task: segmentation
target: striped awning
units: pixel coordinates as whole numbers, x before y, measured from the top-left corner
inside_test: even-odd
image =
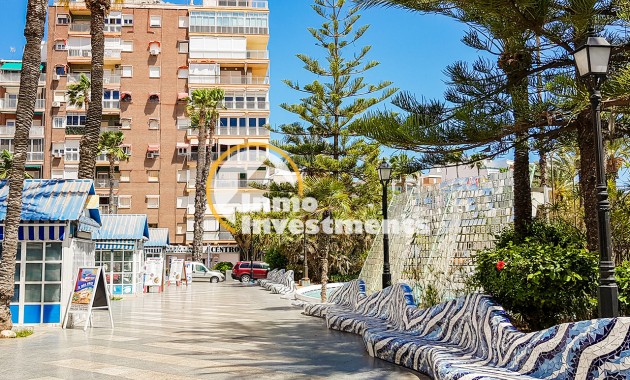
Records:
[[[66,225],[20,225],[18,231],[18,241],[63,241],[65,236],[66,229]],[[0,226],[0,240],[4,240],[4,226]]]
[[[96,249],[123,250],[133,250],[135,241],[133,240],[111,240],[107,241],[96,241]]]

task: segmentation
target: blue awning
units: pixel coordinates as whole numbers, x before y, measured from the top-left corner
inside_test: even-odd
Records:
[[[149,228],[149,241],[145,242],[144,247],[166,247],[170,245],[169,232],[168,228]]]
[[[135,240],[113,240],[111,241],[107,241],[105,242],[101,241],[96,243],[96,249],[111,250],[133,250],[135,246]]]
[[[20,225],[18,228],[18,241],[63,241],[65,236],[66,226],[62,225]],[[0,226],[0,240],[4,240],[4,226]]]
[[[149,233],[147,216],[143,214],[103,214],[101,217],[102,227],[93,235],[93,239],[100,243],[111,240],[113,241],[124,240],[136,240],[140,241],[149,239]]]

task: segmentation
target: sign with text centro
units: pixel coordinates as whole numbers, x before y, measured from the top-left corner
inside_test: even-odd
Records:
[[[74,289],[69,298],[63,323],[63,328],[66,328],[70,314],[81,315],[85,320],[84,331],[92,322],[92,314],[93,310],[105,310],[109,311],[111,327],[113,328],[113,317],[111,311],[109,294],[105,282],[104,272],[102,267],[79,267],[77,275],[74,284]]]

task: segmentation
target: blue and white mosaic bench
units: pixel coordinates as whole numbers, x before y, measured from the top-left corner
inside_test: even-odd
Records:
[[[304,305],[304,314],[319,317],[325,317],[327,312],[331,308],[336,308],[345,309],[349,311],[354,310],[357,306],[358,302],[366,296],[366,288],[365,283],[362,279],[358,279],[346,283],[335,290],[330,296],[327,303],[312,304],[310,303]]]
[[[283,295],[293,293],[296,289],[296,285],[294,279],[294,270],[287,270],[281,278],[280,282],[271,286],[270,290],[272,294],[281,294]]]
[[[264,286],[267,283],[271,281],[274,282],[276,279],[277,274],[279,270],[277,269],[273,269],[267,273],[267,277],[264,279],[260,279],[259,278],[258,283],[260,286]]]
[[[551,379],[562,380],[585,379],[630,379],[630,318],[599,319],[558,325],[545,330],[526,334],[519,331],[510,323],[504,310],[487,296],[474,294],[447,302],[422,310],[416,307],[409,287],[404,284],[397,284],[360,300],[355,309],[329,308],[325,316],[329,328],[361,334],[370,355],[425,373],[436,379],[480,380],[485,379]]]
[[[272,279],[268,277],[269,281],[265,282],[266,283],[261,284],[265,289],[270,290],[275,285],[280,282],[283,277],[285,273],[285,269],[279,269],[274,275]]]

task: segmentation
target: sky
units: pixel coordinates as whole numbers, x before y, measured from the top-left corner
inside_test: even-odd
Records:
[[[355,44],[358,48],[367,45],[373,46],[367,59],[379,61],[380,65],[365,73],[366,83],[374,83],[384,80],[392,81],[394,86],[426,98],[440,99],[446,86],[444,82],[446,78],[443,72],[447,65],[459,60],[473,61],[477,56],[477,52],[463,45],[461,40],[466,27],[444,17],[428,15],[393,9],[374,8],[360,11],[362,16],[357,25],[369,24],[371,29]],[[271,115],[270,122],[273,127],[298,121],[297,117],[280,108],[279,103],[298,103],[301,94],[288,88],[281,80],[288,79],[304,84],[315,78],[304,69],[296,54],[305,54],[321,58],[322,51],[306,28],[321,26],[322,20],[311,8],[312,0],[269,0],[270,16],[270,40],[269,47],[271,63]],[[2,37],[0,41],[0,59],[20,59],[24,44],[23,32],[27,0],[0,0],[4,8],[0,15],[0,29]],[[190,0],[170,0],[171,3],[187,4]],[[387,102],[378,107],[388,106]]]

